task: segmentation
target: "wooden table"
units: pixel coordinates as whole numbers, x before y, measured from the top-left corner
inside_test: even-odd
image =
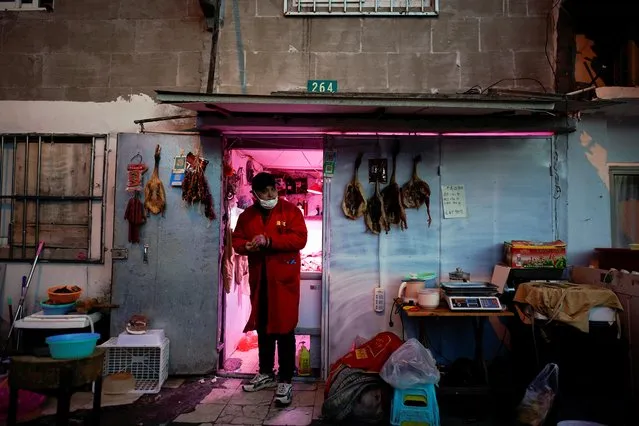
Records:
[[[56,426],[68,425],[71,397],[75,390],[81,387],[95,382],[92,417],[92,425],[99,425],[101,401],[103,364],[106,349],[97,347],[93,354],[85,358],[74,360],[59,360],[47,357],[17,356],[11,358],[9,370],[9,380],[10,392],[7,425],[12,426],[16,424],[18,397],[19,389],[40,393],[52,393],[58,398],[56,417]]]
[[[427,309],[419,308],[415,310],[403,310],[407,317],[418,319],[419,340],[427,347],[426,330],[426,318],[433,318],[452,317],[469,318],[473,319],[475,346],[474,360],[481,370],[485,384],[489,384],[487,368],[484,357],[483,338],[484,327],[486,318],[491,317],[513,317],[514,313],[508,310],[496,311],[452,311],[443,300],[439,307],[434,309]]]

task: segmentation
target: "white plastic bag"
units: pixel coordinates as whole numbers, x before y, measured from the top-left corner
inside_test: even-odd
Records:
[[[412,338],[407,341],[391,355],[382,368],[380,373],[380,377],[394,388],[399,389],[408,389],[420,384],[437,384],[440,379],[440,373],[437,368],[435,360],[430,351],[423,346],[417,339]]]
[[[519,425],[535,426],[539,426],[543,424],[552,407],[556,395],[558,391],[558,381],[559,367],[553,363],[549,363],[544,368],[529,385],[526,390],[525,394],[517,409],[517,421]]]

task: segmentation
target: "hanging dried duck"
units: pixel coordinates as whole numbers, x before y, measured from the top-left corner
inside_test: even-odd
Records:
[[[203,159],[198,155],[194,155],[190,152],[187,156],[187,162],[189,165],[186,170],[182,187],[182,198],[189,206],[199,202],[204,207],[204,215],[210,220],[215,220],[216,217],[213,206],[213,199],[204,172],[208,161]]]
[[[140,242],[140,228],[146,221],[144,206],[140,199],[140,191],[135,191],[134,196],[129,201],[126,208],[124,218],[129,223],[128,242],[135,244]]]
[[[383,230],[387,233],[391,229],[386,218],[383,198],[379,189],[379,181],[376,181],[375,186],[375,192],[373,196],[368,199],[366,211],[364,216],[367,229],[374,234],[378,234]]]
[[[342,209],[345,215],[349,219],[354,220],[360,217],[365,213],[367,205],[363,187],[358,178],[358,172],[362,159],[362,154],[360,153],[357,157],[354,168],[353,177],[346,187],[344,197],[342,203]]]
[[[157,145],[155,152],[155,163],[151,178],[150,179],[145,186],[145,197],[144,206],[148,217],[151,213],[155,215],[161,213],[164,218],[166,207],[166,196],[165,189],[162,182],[159,177],[159,164],[161,149],[160,145]]]
[[[425,204],[426,206],[428,218],[428,226],[430,227],[432,220],[430,212],[430,202],[431,190],[429,184],[418,177],[417,170],[417,165],[422,159],[420,154],[413,159],[413,171],[411,179],[402,187],[402,201],[405,208],[410,208],[419,209],[421,205]]]
[[[385,214],[389,225],[392,224],[399,225],[401,230],[407,229],[407,221],[406,214],[402,200],[402,192],[396,180],[396,162],[399,151],[399,144],[397,144],[394,149],[393,154],[393,168],[390,182],[388,186],[381,191],[384,203]]]

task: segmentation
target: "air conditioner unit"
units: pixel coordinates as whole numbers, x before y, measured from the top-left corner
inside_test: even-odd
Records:
[[[0,0],[0,11],[52,11],[54,7],[54,0]]]

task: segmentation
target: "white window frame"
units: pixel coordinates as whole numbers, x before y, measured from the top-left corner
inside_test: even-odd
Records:
[[[348,16],[366,16],[373,17],[388,16],[399,17],[403,16],[420,17],[435,17],[439,15],[440,5],[440,0],[284,0],[284,16],[300,16],[307,17],[320,16],[324,17],[329,16],[339,17]]]
[[[33,0],[29,3],[25,3],[24,0],[0,0],[0,11],[44,11],[48,9],[41,6],[42,2],[41,0]],[[51,0],[51,4],[53,5],[53,0]]]
[[[609,165],[609,182],[611,225],[611,246],[617,248],[621,247],[621,242],[617,241],[618,227],[618,219],[619,215],[618,208],[616,201],[618,188],[615,185],[615,176],[639,176],[639,164],[635,163],[628,163],[626,164],[619,164]]]

